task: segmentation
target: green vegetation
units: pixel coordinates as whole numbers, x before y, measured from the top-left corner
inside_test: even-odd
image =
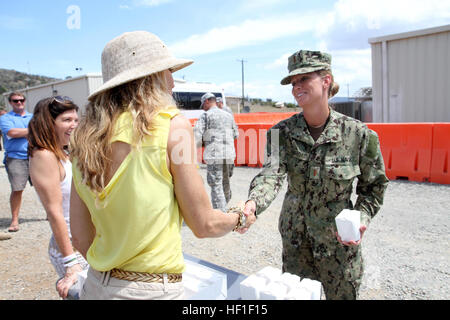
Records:
[[[19,90],[23,89],[27,87],[31,87],[59,80],[59,79],[37,75],[32,75],[20,72],[14,70],[2,69],[0,67],[0,94],[10,91]]]

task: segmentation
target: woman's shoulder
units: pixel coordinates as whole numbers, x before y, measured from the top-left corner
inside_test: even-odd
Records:
[[[35,148],[32,152],[32,157],[31,155],[30,160],[34,160],[51,161],[57,161],[57,158],[55,154],[51,151],[47,149],[41,148]]]
[[[192,126],[190,122],[183,114],[179,113],[178,113],[171,118],[170,122],[170,126],[171,130],[178,129],[186,129],[191,128],[192,130]]]
[[[171,105],[166,108],[159,111],[159,115],[168,117],[172,119],[173,118],[180,114],[180,110],[175,106],[173,105]]]
[[[52,151],[45,149],[35,149],[29,159],[30,163],[30,172],[32,171],[36,173],[36,169],[42,173],[42,171],[52,171],[57,168],[61,167],[62,165],[56,156]]]

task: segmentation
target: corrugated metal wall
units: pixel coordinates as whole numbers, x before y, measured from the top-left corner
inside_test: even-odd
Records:
[[[450,83],[448,79],[450,72],[450,25],[405,34],[403,39],[401,35],[374,39],[370,41],[372,46],[372,70],[373,108],[374,122],[450,122]]]

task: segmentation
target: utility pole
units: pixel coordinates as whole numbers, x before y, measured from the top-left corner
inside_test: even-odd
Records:
[[[243,60],[238,60],[236,61],[240,61],[242,66],[242,108],[244,108],[244,98],[245,100],[244,91],[244,62],[246,62],[246,61],[242,59]],[[239,111],[238,113],[240,113]]]

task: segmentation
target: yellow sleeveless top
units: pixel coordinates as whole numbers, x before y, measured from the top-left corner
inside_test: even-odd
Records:
[[[182,251],[182,243],[180,231],[182,220],[174,192],[173,180],[166,163],[167,144],[171,118],[178,114],[179,110],[173,106],[158,113],[154,118],[151,134],[145,137],[140,149],[133,148],[121,164],[108,184],[100,194],[94,193],[87,185],[82,183],[81,174],[77,167],[77,158],[73,164],[73,179],[77,192],[88,208],[96,231],[94,240],[87,253],[87,260],[94,269],[100,271],[106,271],[115,268],[130,271],[154,273],[180,273],[184,271],[184,261]],[[131,144],[132,138],[132,118],[130,112],[125,112],[118,119],[114,129],[115,133],[111,142],[120,141]]]

